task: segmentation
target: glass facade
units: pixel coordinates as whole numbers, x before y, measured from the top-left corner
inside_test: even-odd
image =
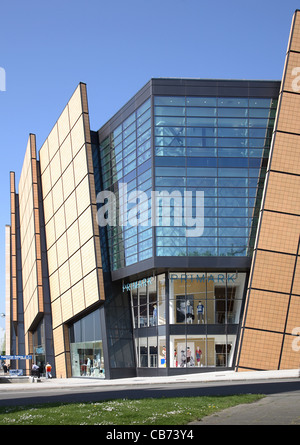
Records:
[[[175,206],[168,227],[156,227],[156,256],[251,256],[251,248],[254,241],[255,231],[250,231],[257,226],[259,206],[263,186],[276,110],[277,100],[257,98],[178,97],[156,96],[154,100],[155,138],[155,190],[171,193],[177,191],[182,198],[187,190],[193,193],[193,199],[186,205],[191,207],[191,214],[196,217],[196,191],[204,191],[204,200],[201,204],[204,208],[204,230],[201,236],[186,236],[187,225],[182,224],[183,219],[175,218],[176,210]],[[160,200],[157,212],[163,213],[163,204]]]
[[[45,329],[44,320],[44,318],[39,324],[37,328],[34,332],[32,337],[33,347],[33,363],[37,364],[40,368],[40,372],[43,374],[45,373],[46,355]]]
[[[152,244],[152,227],[140,225],[133,226],[127,223],[127,205],[122,211],[122,200],[132,191],[141,190],[150,196],[152,185],[151,150],[151,103],[150,98],[133,113],[106,138],[100,144],[101,169],[103,189],[114,192],[118,203],[117,209],[118,221],[116,226],[107,226],[109,253],[112,271],[151,257],[153,253]],[[148,209],[145,215],[141,215],[141,219],[148,221]],[[126,189],[121,190],[120,183],[126,184]]]
[[[122,296],[129,295],[130,299],[131,319],[135,357],[128,353],[131,366],[134,361],[140,375],[148,375],[147,369],[152,369],[154,374],[179,373],[182,368],[189,368],[197,372],[198,368],[233,368],[245,293],[258,220],[277,106],[277,94],[275,89],[266,90],[266,97],[256,97],[262,94],[254,84],[246,88],[243,82],[232,86],[232,96],[226,97],[228,86],[214,84],[207,95],[197,95],[197,90],[203,92],[207,86],[202,84],[158,80],[142,95],[149,98],[141,104],[138,94],[130,104],[130,108],[137,101],[136,111],[128,116],[125,109],[98,132],[100,147],[100,178],[98,190],[107,190],[115,196],[115,222],[107,221],[106,230],[112,281],[122,289]],[[114,337],[111,326],[117,327],[115,313],[106,311],[112,321],[108,328],[108,342],[116,345],[120,334]],[[110,364],[112,368],[126,363],[123,355],[117,354]],[[98,210],[105,201],[98,201]],[[128,329],[125,337],[130,344]]]
[[[100,311],[97,310],[76,322],[70,327],[70,348],[71,354],[72,376],[75,377],[105,377],[104,358],[100,322]]]
[[[137,366],[143,368],[159,368],[166,367],[175,368],[192,367],[231,367],[237,338],[237,327],[240,321],[241,311],[245,288],[246,278],[246,273],[206,272],[171,272],[135,282],[130,283],[131,302],[137,358]]]

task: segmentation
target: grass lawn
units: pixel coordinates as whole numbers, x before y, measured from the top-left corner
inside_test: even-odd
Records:
[[[241,404],[251,403],[263,397],[262,395],[247,394],[231,396],[205,397],[160,398],[156,399],[152,398],[136,400],[123,399],[110,401],[104,401],[93,403],[59,404],[47,404],[10,407],[0,407],[0,425],[185,425],[193,421],[227,408]]]

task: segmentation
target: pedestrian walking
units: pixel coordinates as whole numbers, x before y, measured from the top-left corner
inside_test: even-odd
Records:
[[[52,378],[52,376],[51,372],[52,368],[50,364],[47,362],[45,369],[46,367],[46,378]]]
[[[40,378],[40,369],[38,365],[34,364],[32,366],[32,374],[33,378],[35,375],[35,377]]]

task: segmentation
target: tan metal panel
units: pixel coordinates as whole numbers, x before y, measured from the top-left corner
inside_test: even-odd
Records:
[[[293,20],[281,87],[274,134],[271,147],[271,154],[268,168],[269,172],[266,179],[257,237],[250,274],[250,278],[237,363],[238,369],[283,369],[299,367],[299,360],[292,348],[292,332],[300,317],[299,296],[292,295],[300,293],[300,268],[296,262],[299,254],[300,216],[300,163],[299,159],[300,123],[300,94],[294,89],[297,87],[294,68],[299,67],[300,56],[290,51],[300,51],[300,22],[299,11],[296,11]]]

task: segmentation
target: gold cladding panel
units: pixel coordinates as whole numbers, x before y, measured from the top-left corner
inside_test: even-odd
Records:
[[[79,249],[69,260],[70,266],[70,270],[71,284],[72,286],[82,279],[82,271],[81,256],[80,251]]]
[[[66,169],[63,174],[62,176],[63,186],[64,195],[64,199],[67,199],[69,195],[73,192],[75,186],[74,179],[74,175],[73,164],[71,163]]]
[[[60,148],[61,164],[62,172],[64,172],[68,165],[72,162],[73,156],[72,152],[71,139],[70,135],[69,133],[63,142]]]
[[[300,369],[300,336],[296,337],[287,335],[285,335],[280,365],[280,369]]]
[[[85,298],[86,306],[88,306],[94,303],[99,300],[98,289],[97,275],[97,271],[95,270],[88,275],[84,278],[84,284]]]
[[[294,93],[294,92],[298,92],[299,84],[297,77],[298,77],[300,73],[300,69],[297,68],[300,67],[300,54],[291,52],[288,55],[288,60],[286,73],[284,81],[284,91],[288,91]]]
[[[255,263],[251,286],[252,288],[277,292],[290,293],[292,279],[295,260],[295,256],[263,251],[258,250],[256,254]]]
[[[63,111],[57,122],[58,128],[58,132],[59,140],[60,146],[66,138],[70,130],[69,119],[69,117],[68,104]]]
[[[41,148],[39,153],[39,157],[41,173],[43,174],[43,173],[48,165],[49,163],[48,143],[48,140],[47,139]]]
[[[71,284],[70,277],[69,262],[67,261],[58,269],[59,275],[60,290],[61,294],[62,294],[68,290],[70,289]]]
[[[61,299],[56,299],[52,304],[52,315],[53,329],[54,329],[62,323],[62,318],[61,303]]]
[[[88,171],[87,165],[86,146],[84,145],[77,154],[74,159],[74,167],[75,179],[76,185],[80,183],[85,176],[87,175]]]
[[[70,256],[74,254],[80,247],[79,233],[78,226],[78,222],[76,221],[71,225],[67,231],[68,250]]]
[[[63,196],[63,192],[62,181],[60,178],[54,186],[52,190],[53,205],[53,209],[54,213],[58,210],[58,208],[62,205],[64,200]]]
[[[277,124],[277,130],[285,132],[292,133],[300,134],[300,97],[298,94],[294,94],[286,92],[283,92],[281,98],[281,102]]]
[[[295,272],[293,283],[292,293],[298,295],[300,295],[300,259],[298,256],[297,261]],[[300,325],[300,321],[299,319],[299,323]]]
[[[86,308],[85,301],[84,293],[83,280],[82,280],[72,287],[72,297],[74,314],[77,314]]]
[[[271,166],[272,170],[295,174],[300,174],[300,135],[287,134],[278,132],[276,134],[275,145],[276,149],[273,151],[272,158]]]
[[[91,203],[90,193],[88,176],[86,176],[82,182],[77,186],[76,191],[77,203],[78,215],[80,215]]]
[[[92,221],[91,208],[89,208],[78,218],[79,228],[80,244],[82,245],[86,243],[92,236],[93,238],[93,232]]]
[[[259,235],[259,248],[261,249],[293,254],[297,254],[297,249],[300,231],[300,216],[296,216],[265,211],[264,213]]]
[[[42,187],[43,195],[44,199],[46,198],[52,187],[51,175],[50,166],[47,166],[42,174]]]
[[[54,185],[58,180],[61,176],[61,170],[60,155],[59,151],[57,151],[50,163],[51,176],[52,184]]]
[[[264,370],[273,369],[277,369],[279,361],[280,352],[283,335],[266,331],[260,331],[245,329],[243,336],[243,345],[240,359],[239,366],[254,369],[260,369]]]
[[[96,268],[95,253],[94,240],[92,237],[86,244],[81,247],[82,264],[83,268],[83,274],[84,276]]]
[[[300,177],[292,175],[283,174],[271,171],[269,174],[269,180],[267,186],[267,190],[265,202],[265,209],[270,210],[298,215],[300,212],[300,193],[298,192],[300,188]]]
[[[62,322],[65,322],[74,316],[73,311],[72,298],[72,294],[71,290],[69,290],[63,294],[60,299],[61,300],[62,316]]]
[[[76,198],[75,190],[66,200],[64,206],[65,210],[66,224],[67,227],[70,227],[77,218],[78,216]]]
[[[82,114],[74,126],[71,131],[71,137],[73,153],[73,157],[75,157],[78,152],[84,144],[85,143],[84,124],[83,116]]]
[[[296,51],[300,52],[300,19],[298,11],[295,12],[294,21],[294,27],[291,41],[290,46],[290,50]]]
[[[65,232],[66,228],[66,222],[64,206],[61,206],[57,211],[54,216],[55,228],[56,235],[56,239],[61,237],[61,235]]]
[[[287,322],[286,331],[287,333],[292,334],[295,330],[299,329],[299,335],[300,333],[300,298],[299,296],[291,295],[291,299],[289,309]],[[299,338],[299,345],[300,343],[300,336]],[[300,361],[300,356],[299,359]]]
[[[49,135],[47,139],[48,140],[48,144],[49,162],[50,162],[57,151],[59,147],[58,132],[57,128],[57,124],[55,124]]]
[[[251,295],[248,305],[246,327],[250,328],[283,332],[285,324],[289,299],[289,295],[280,294],[269,292],[259,291],[252,288]]]
[[[69,110],[70,124],[71,128],[73,127],[80,116],[81,116],[83,108],[82,109],[81,92],[81,85],[79,85],[76,89],[69,102]]]
[[[56,246],[57,246],[58,266],[60,266],[67,260],[69,255],[68,254],[67,241],[67,237],[65,232],[57,241]]]

